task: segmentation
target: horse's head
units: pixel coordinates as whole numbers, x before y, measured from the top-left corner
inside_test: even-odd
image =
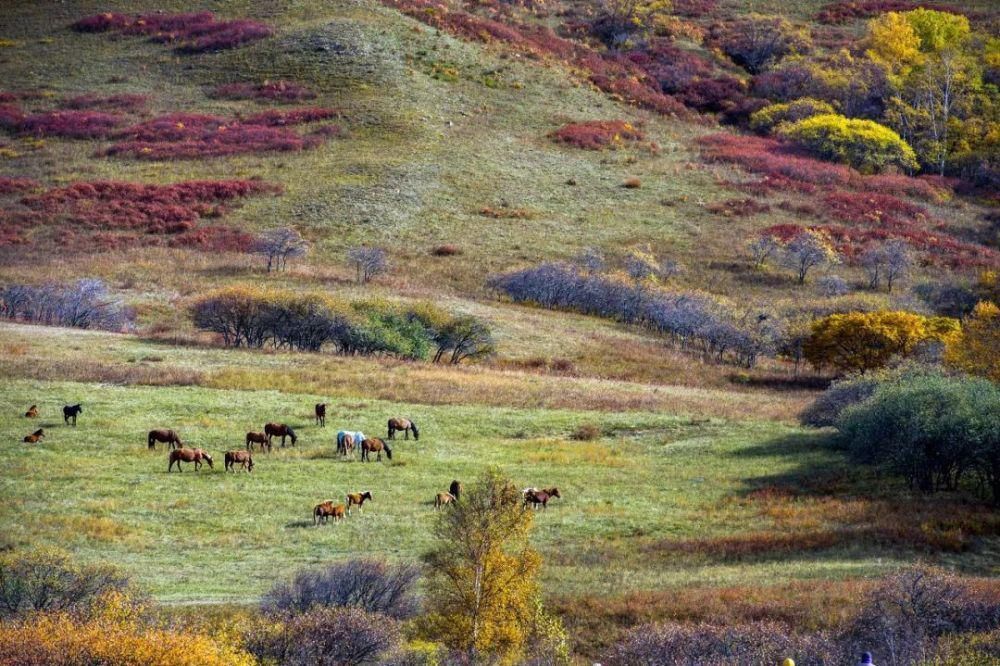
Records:
[[[207,453],[208,452],[201,451],[201,456],[203,460],[207,463],[209,467],[214,469],[213,464],[213,460],[212,456]]]
[[[253,456],[248,456],[247,463],[247,468],[248,472],[252,471],[254,464],[252,457]]]
[[[290,436],[292,445],[294,445],[297,441],[297,436],[293,429],[290,427],[286,427],[286,431],[289,436]]]
[[[393,459],[392,458],[392,452],[389,446],[384,441],[383,443],[383,447],[385,450],[386,455],[389,460]]]
[[[364,491],[361,495],[362,499],[367,499],[365,500],[373,501],[372,493],[369,491]]]
[[[561,498],[561,496],[557,487],[553,487],[553,488],[546,490],[547,494],[548,494],[553,497],[560,498]]]
[[[411,427],[414,437],[415,440],[419,440],[419,433],[418,428],[415,422],[411,420],[410,423]]]

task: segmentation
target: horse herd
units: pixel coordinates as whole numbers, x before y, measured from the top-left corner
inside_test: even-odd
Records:
[[[298,437],[293,428],[284,423],[266,423],[263,432],[247,432],[245,438],[245,450],[229,450],[224,455],[225,471],[237,472],[237,467],[249,473],[254,469],[253,452],[255,443],[265,453],[271,453],[273,439],[280,437],[282,449],[289,440],[292,447],[296,445]],[[182,472],[181,463],[193,463],[197,472],[205,464],[214,469],[212,456],[201,448],[187,448],[174,429],[154,429],[147,433],[147,448],[154,451],[158,442],[168,446],[168,474],[176,465],[178,472]],[[341,430],[336,435],[336,453],[342,457],[353,456],[353,451],[358,450],[361,461],[369,462],[371,453],[376,453],[376,461],[381,461],[381,453],[385,452],[387,459],[392,460],[392,451],[386,440],[365,436],[362,432]],[[343,504],[336,504],[331,499],[316,505],[313,511],[313,524],[318,526],[332,518],[335,523],[344,520],[355,505],[361,513],[364,501],[373,501],[372,492],[348,493]],[[532,487],[522,490],[524,506],[547,508],[548,500],[562,497],[556,487],[540,489]],[[412,432],[414,440],[419,440],[419,429],[414,421],[403,418],[390,418],[387,424],[387,439],[395,439],[396,432],[403,432],[406,440]],[[462,493],[462,483],[453,479],[448,491],[436,493],[433,503],[436,510],[458,502]],[[77,416],[83,412],[81,404],[63,406],[64,423],[76,427]],[[325,427],[327,403],[317,403],[314,409],[316,426]],[[23,443],[38,443],[45,435],[44,430],[40,428],[23,438]],[[38,405],[32,405],[23,416],[27,418],[39,418]]]

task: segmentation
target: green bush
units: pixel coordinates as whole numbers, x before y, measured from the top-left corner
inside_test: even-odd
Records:
[[[1000,387],[987,380],[939,375],[910,376],[879,386],[869,399],[843,410],[837,421],[842,444],[855,461],[874,465],[888,472],[905,478],[911,486],[924,492],[959,489],[965,481],[974,478],[992,490],[993,500],[1000,504]]]
[[[828,113],[805,118],[779,129],[780,135],[802,146],[819,157],[849,165],[864,173],[877,173],[893,167],[909,170],[918,169],[918,163],[913,149],[894,131],[873,121],[848,118],[837,114]]]
[[[825,101],[809,98],[801,98],[788,103],[772,104],[752,114],[750,118],[750,127],[755,131],[763,133],[770,133],[782,124],[793,123],[818,115],[829,115],[835,113],[834,107]]]

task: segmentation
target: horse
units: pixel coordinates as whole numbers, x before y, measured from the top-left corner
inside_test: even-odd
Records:
[[[327,403],[317,403],[315,406],[315,414],[316,424],[325,427],[326,409]]]
[[[251,452],[243,450],[233,450],[225,452],[224,461],[224,466],[227,471],[231,471],[235,473],[235,465],[238,464],[249,473],[252,472],[254,465]]]
[[[434,502],[434,506],[436,510],[443,506],[453,503],[457,499],[452,493],[444,492],[440,492],[436,494]]]
[[[77,405],[65,406],[63,407],[64,421],[68,425],[72,417],[72,425],[76,427],[77,421],[77,416],[82,413],[82,404],[75,404]]]
[[[156,429],[149,431],[147,439],[147,445],[149,450],[155,450],[155,442],[166,443],[169,449],[183,448],[183,444],[174,430],[170,429]]]
[[[406,440],[408,440],[410,431],[412,431],[415,440],[419,440],[419,432],[415,422],[402,418],[392,418],[388,420],[388,439],[394,439],[396,431],[403,431]]]
[[[281,446],[284,447],[286,437],[291,438],[291,446],[295,446],[297,440],[297,436],[292,428],[284,424],[268,423],[264,429],[268,442],[269,449],[271,445],[271,437],[281,436]]]
[[[35,418],[38,416],[38,412],[37,405],[32,405],[29,409],[24,415],[24,417],[29,418]]]
[[[557,487],[541,490],[533,488],[524,489],[524,506],[530,504],[536,509],[540,503],[543,509],[547,509],[547,503],[552,497],[561,498]]]
[[[245,446],[248,451],[253,451],[253,444],[256,443],[260,445],[262,451],[270,452],[270,443],[266,433],[248,432],[247,431],[245,439]]]
[[[460,498],[463,488],[462,484],[457,480],[453,480],[449,487],[449,494],[453,496],[456,501]]]
[[[331,516],[337,523],[345,518],[345,506],[341,504],[334,505],[333,500],[328,500],[315,506],[313,512],[314,525],[317,525],[321,522],[326,523]]]
[[[392,460],[392,453],[390,448],[383,440],[376,438],[366,438],[360,443],[361,455],[361,461],[370,461],[370,452],[376,452],[377,456],[377,461],[381,462],[381,451],[385,451],[388,459]]]
[[[24,437],[22,441],[25,443],[38,443],[45,436],[43,429],[38,429],[33,433]]]
[[[351,512],[352,506],[356,505],[359,507],[359,511],[363,513],[363,504],[366,500],[373,501],[372,495],[370,491],[366,491],[359,493],[350,493],[346,495],[347,510],[348,516]]]
[[[346,455],[349,453],[365,439],[365,435],[359,431],[352,432],[348,431],[339,431],[337,435],[337,454]]]
[[[196,448],[194,449],[181,448],[179,449],[171,450],[169,455],[168,474],[175,463],[179,472],[182,472],[181,462],[194,462],[196,471],[200,470],[203,461],[207,463],[210,468],[213,468],[213,459],[209,454],[201,449]]]

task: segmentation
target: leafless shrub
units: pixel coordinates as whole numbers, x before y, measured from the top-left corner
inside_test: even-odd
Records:
[[[356,269],[357,280],[359,284],[365,284],[388,269],[388,264],[386,253],[380,248],[360,246],[352,248],[348,251],[348,260]]]
[[[288,259],[304,256],[308,253],[310,245],[296,229],[289,227],[284,227],[265,231],[255,239],[252,251],[265,257],[267,264],[267,271],[276,270],[282,270],[286,267]]]

